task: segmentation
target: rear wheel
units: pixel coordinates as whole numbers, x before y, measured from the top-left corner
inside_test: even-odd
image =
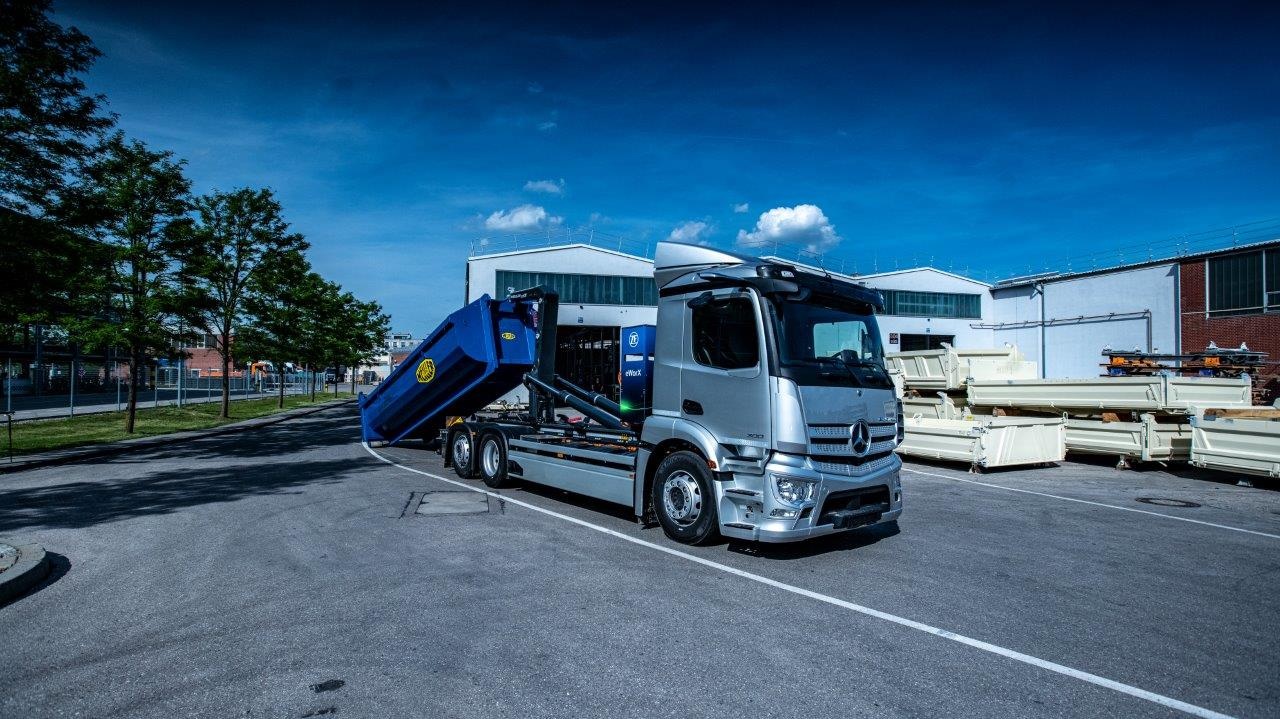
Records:
[[[504,435],[497,433],[490,433],[481,438],[478,461],[479,474],[484,483],[491,488],[501,488],[509,485],[506,441]]]
[[[662,460],[655,474],[651,492],[651,503],[657,518],[667,536],[678,542],[686,544],[704,544],[718,536],[718,523],[710,473],[704,460],[693,452],[681,451],[672,454]]]
[[[451,462],[457,475],[461,478],[466,479],[474,478],[473,459],[473,449],[472,434],[464,428],[457,431],[453,434],[450,443]]]

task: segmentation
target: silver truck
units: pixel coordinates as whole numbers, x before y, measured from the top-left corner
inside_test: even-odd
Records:
[[[740,256],[710,248],[665,242],[658,245],[654,268],[659,297],[654,355],[652,409],[640,422],[627,422],[617,404],[556,377],[544,361],[555,354],[542,348],[538,369],[523,376],[532,402],[527,416],[484,417],[482,413],[440,430],[441,452],[461,477],[480,477],[491,487],[501,487],[516,478],[631,506],[638,518],[658,523],[672,540],[696,545],[722,536],[764,542],[788,542],[896,520],[901,512],[900,461],[894,452],[903,432],[901,408],[885,368],[874,311],[883,301],[875,290],[775,261]],[[555,294],[530,290],[513,298],[541,302],[540,346],[554,345]],[[590,419],[575,423],[553,413],[556,404],[572,406]]]

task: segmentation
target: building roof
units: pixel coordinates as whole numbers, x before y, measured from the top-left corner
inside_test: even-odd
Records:
[[[992,284],[971,277],[929,266],[918,266],[918,267],[874,273],[854,275],[860,281],[876,278],[880,278],[909,273],[925,271],[932,272],[949,277],[988,287]]]
[[[1010,278],[996,282],[992,289],[1004,289],[1048,282],[1056,282],[1079,278],[1127,271],[1170,264],[1179,264],[1229,254],[1267,248],[1280,248],[1280,238],[1172,256],[1138,262],[1115,265],[1103,268],[1074,272],[1046,272]]]
[[[846,274],[784,257],[769,255],[762,258],[769,260],[789,264],[816,272],[844,278],[861,283],[871,280],[910,273],[919,272],[930,272],[988,287],[991,284],[976,279],[930,266],[921,266],[890,271],[865,274]]]
[[[653,260],[649,258],[611,249],[591,245],[584,243],[569,243],[556,245],[499,251],[488,253],[481,251],[475,251],[468,257],[468,262],[479,259],[486,259],[574,249],[583,249],[652,264]]]

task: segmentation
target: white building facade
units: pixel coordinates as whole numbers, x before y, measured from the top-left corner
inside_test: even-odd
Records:
[[[959,348],[984,348],[1016,345],[1027,358],[1038,363],[1043,377],[1086,378],[1104,374],[1105,349],[1174,353],[1182,351],[1185,318],[1204,316],[1203,323],[1217,323],[1192,338],[1200,350],[1210,340],[1233,347],[1243,339],[1265,350],[1272,346],[1274,332],[1230,305],[1233,278],[1244,272],[1238,267],[1217,268],[1213,252],[1077,273],[1048,273],[989,284],[931,267],[840,277],[881,291],[887,305],[878,318],[885,352],[933,349],[945,342]],[[656,322],[656,290],[652,277],[653,262],[643,256],[581,243],[475,255],[467,262],[467,301],[486,295],[502,298],[511,291],[538,285],[555,286],[561,296],[558,369],[590,389],[608,393],[617,385],[608,378],[616,369],[619,328]],[[1240,302],[1257,304],[1260,293],[1264,309],[1252,308],[1266,320],[1272,320],[1280,303],[1280,260],[1264,259],[1263,249],[1232,248],[1221,263],[1253,261],[1254,280],[1235,282],[1249,292]],[[782,256],[775,260],[817,272],[826,271]],[[1267,245],[1265,258],[1280,257],[1280,252]]]
[[[885,299],[886,309],[878,318],[884,349],[888,352],[936,349],[944,342],[956,347],[979,348],[993,346],[992,330],[974,326],[982,324],[984,318],[991,316],[994,302],[989,285],[969,278],[929,267],[855,276],[848,279],[881,291]]]
[[[558,291],[560,303],[557,336],[557,373],[582,387],[616,398],[620,382],[618,350],[621,327],[656,324],[657,296],[652,260],[622,252],[583,244],[569,244],[516,251],[474,255],[467,261],[466,300],[471,302],[485,295],[500,299],[515,291],[537,286],[548,286]],[[510,402],[526,401],[527,393],[522,386],[503,398]]]
[[[555,288],[560,294],[557,371],[588,389],[608,394],[616,390],[617,343],[621,327],[656,323],[657,296],[651,259],[581,243],[471,256],[467,263],[466,298],[469,303],[484,295],[500,299],[517,290],[543,285]],[[988,284],[932,268],[920,268],[845,278],[882,291],[886,300],[886,310],[879,318],[883,346],[887,352],[937,348],[944,342],[961,347],[989,347],[993,341],[993,331],[979,326],[992,315],[994,301]],[[778,261],[805,266],[782,257]],[[513,401],[523,388],[507,398]]]
[[[1104,349],[1173,353],[1180,352],[1179,264],[1172,262],[1156,265],[1083,274],[1024,278],[1005,281],[992,288],[993,310],[984,326],[990,327],[995,345],[1016,344],[1027,358],[1039,362],[1042,377],[1085,378],[1103,374]]]

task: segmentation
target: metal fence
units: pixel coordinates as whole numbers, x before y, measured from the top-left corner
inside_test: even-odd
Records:
[[[123,363],[110,363],[69,361],[22,365],[12,360],[0,361],[0,410],[18,420],[62,417],[123,410],[128,398],[128,367]],[[220,369],[170,366],[147,366],[140,369],[138,407],[181,406],[220,401],[222,388]],[[232,372],[229,384],[231,399],[236,400],[278,396],[281,379],[276,373]],[[285,373],[283,380],[285,395],[310,393],[313,378],[318,392],[325,389],[324,374],[298,371]]]

